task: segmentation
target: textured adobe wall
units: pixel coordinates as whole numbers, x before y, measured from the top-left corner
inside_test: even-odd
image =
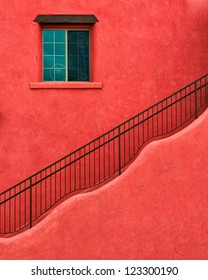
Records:
[[[54,210],[41,222],[32,229],[8,239],[0,238],[0,259],[208,259],[208,203],[208,190],[207,186],[208,174],[208,148],[207,144],[208,132],[207,128],[208,110],[198,120],[182,131],[164,140],[153,142],[145,148],[138,159],[119,177],[105,186],[93,192],[75,196],[61,204]]]
[[[12,6],[8,1],[4,0],[1,3],[1,36],[0,59],[2,67],[0,74],[0,175],[0,191],[4,190],[34,172],[97,136],[122,121],[204,74],[207,70],[207,39],[208,3],[204,1],[195,1],[191,0],[177,1],[126,0],[114,1],[107,0],[99,1],[94,0],[90,1],[77,0],[75,5],[73,0],[63,0],[27,1],[13,0]],[[94,80],[103,82],[103,89],[73,90],[33,90],[29,89],[29,83],[40,80],[41,67],[40,28],[33,20],[38,14],[95,14],[100,22],[95,25],[94,32]]]

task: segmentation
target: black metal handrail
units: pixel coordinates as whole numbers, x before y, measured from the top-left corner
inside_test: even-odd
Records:
[[[122,171],[136,156],[146,144],[156,138],[168,135],[188,125],[191,121],[195,119],[205,110],[208,105],[207,80],[208,73],[188,85],[112,129],[78,149],[55,162],[5,191],[0,194],[0,234],[13,233],[28,226],[31,227],[36,220],[50,209],[59,201],[68,195],[81,190],[85,190],[91,187],[96,186],[107,180],[113,176],[120,175]]]

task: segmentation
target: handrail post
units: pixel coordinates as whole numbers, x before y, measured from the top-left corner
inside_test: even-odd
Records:
[[[32,228],[32,201],[33,203],[32,198],[32,177],[30,177],[30,228]]]
[[[197,109],[198,111],[197,97],[197,86],[195,81],[194,85],[194,89],[195,99],[195,119],[199,118],[198,117],[198,113]]]
[[[120,126],[118,126],[118,167],[119,175],[121,175],[121,151],[120,136]]]

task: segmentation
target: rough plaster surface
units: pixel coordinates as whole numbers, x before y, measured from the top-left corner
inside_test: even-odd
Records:
[[[32,229],[9,239],[0,239],[0,259],[208,259],[208,190],[207,186],[208,174],[208,147],[207,143],[208,137],[208,110],[204,114],[187,128],[171,137],[164,140],[153,142],[145,148],[137,159],[121,176],[94,192],[74,196],[55,208],[48,216]]]

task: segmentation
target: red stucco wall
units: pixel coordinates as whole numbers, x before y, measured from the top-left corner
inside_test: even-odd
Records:
[[[12,4],[8,1],[2,0],[0,21],[1,36],[0,59],[1,63],[0,82],[0,178],[0,191],[4,190],[34,172],[97,136],[122,121],[157,101],[207,72],[207,53],[208,47],[207,40],[208,2],[201,0],[196,2],[192,0],[174,1],[128,0],[113,1],[108,0],[98,1],[94,0],[90,1],[77,0],[75,5],[73,0],[47,1],[24,1],[14,0]],[[40,26],[32,21],[39,14],[89,14],[96,14],[99,21],[94,28],[94,81],[103,82],[103,89],[64,89],[32,90],[29,86],[30,82],[36,82],[40,80],[41,73],[40,38]]]
[[[95,191],[75,196],[61,204],[33,228],[8,239],[0,238],[0,259],[129,259],[208,259],[208,206],[207,202],[208,196],[207,182],[208,178],[208,160],[207,156],[208,150],[207,142],[208,134],[207,126],[208,118],[208,110],[200,118],[178,134],[164,140],[153,142],[146,147],[134,163],[120,176],[105,186]]]

